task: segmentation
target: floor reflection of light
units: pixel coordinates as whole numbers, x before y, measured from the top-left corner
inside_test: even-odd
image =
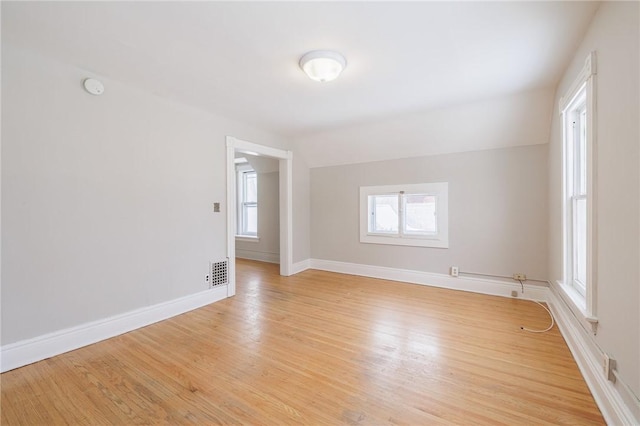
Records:
[[[437,337],[426,333],[425,330],[412,326],[406,329],[406,325],[399,324],[392,319],[386,318],[381,321],[375,321],[372,323],[371,334],[373,346],[387,349],[391,347],[403,352],[417,352],[426,355],[437,356],[439,352],[439,342]]]
[[[394,327],[385,322],[377,322],[377,321],[372,324],[372,335],[375,345],[373,346],[392,346],[396,347],[399,346],[400,341],[399,337],[395,335],[394,331]]]
[[[428,355],[432,358],[436,358],[439,354],[439,348],[440,350],[439,342],[437,338],[433,336],[429,336],[422,333],[415,332],[414,330],[409,331],[408,345],[408,349],[412,352],[416,352],[424,355]]]
[[[385,381],[385,376],[392,372],[392,374],[430,376],[437,373],[433,369],[440,357],[440,343],[434,329],[428,326],[421,326],[414,323],[404,321],[398,318],[397,313],[391,312],[379,312],[376,318],[372,320],[369,335],[371,351],[363,356],[366,367],[364,373],[370,385],[383,385]]]
[[[244,312],[244,319],[246,332],[243,337],[246,342],[260,345],[263,331],[262,301],[261,280],[253,278],[246,282],[246,288],[244,289],[247,299]]]
[[[394,397],[395,389],[388,386],[390,377],[402,383],[401,387],[409,385],[419,379],[424,386],[428,384],[430,391],[437,391],[439,387],[437,378],[439,374],[440,352],[440,345],[438,337],[432,334],[433,330],[407,323],[394,317],[398,314],[392,314],[379,316],[371,322],[368,336],[370,349],[360,355],[359,385],[364,389],[374,389],[379,393],[382,389],[385,395],[390,398]]]

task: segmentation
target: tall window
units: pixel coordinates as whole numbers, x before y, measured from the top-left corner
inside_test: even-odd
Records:
[[[565,152],[566,157],[565,192],[566,196],[565,217],[567,233],[567,281],[584,297],[586,296],[587,278],[587,196],[587,127],[586,88],[584,85],[565,111]]]
[[[238,172],[238,197],[239,205],[238,212],[237,235],[257,237],[258,225],[258,198],[257,175],[254,170],[243,170]]]
[[[588,57],[582,70],[565,97],[561,99],[561,108],[563,127],[563,170],[564,274],[563,282],[565,290],[576,304],[586,313],[587,317],[595,320],[595,257],[593,256],[595,244],[594,216],[595,212],[594,175],[594,157],[595,135],[593,134],[595,118],[595,94],[593,90],[595,77],[595,54],[591,53]]]
[[[448,248],[448,183],[430,183],[387,186],[360,187],[360,215],[361,219],[360,242],[369,243]]]

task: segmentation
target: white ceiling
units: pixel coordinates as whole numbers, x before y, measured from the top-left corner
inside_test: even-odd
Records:
[[[289,136],[305,135],[428,109],[479,101],[555,86],[599,4],[591,1],[533,2],[222,2],[2,2],[2,42],[33,50],[93,72],[187,104]],[[317,83],[307,78],[297,66],[300,55],[315,49],[334,49],[346,56],[348,65],[340,79],[330,83]]]

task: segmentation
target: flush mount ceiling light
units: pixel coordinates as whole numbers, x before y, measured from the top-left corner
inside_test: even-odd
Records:
[[[316,50],[307,53],[301,57],[299,64],[301,69],[313,80],[323,82],[331,81],[337,78],[346,66],[346,60],[341,54],[332,51]]]

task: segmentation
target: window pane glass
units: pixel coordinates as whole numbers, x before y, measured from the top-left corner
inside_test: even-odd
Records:
[[[436,197],[432,195],[422,194],[405,194],[403,198],[404,200],[404,226],[403,233],[408,234],[434,234],[437,232],[436,219]]]
[[[586,263],[587,245],[586,199],[575,199],[574,224],[574,277],[577,287],[584,293],[586,286],[586,275],[587,267]]]
[[[377,195],[375,196],[369,196],[370,213],[369,232],[378,233],[398,233],[399,220],[398,211],[398,195]]]
[[[245,233],[250,234],[257,234],[257,206],[253,205],[254,206],[245,206]]]
[[[255,172],[251,173],[245,173],[245,202],[257,202],[257,176]]]
[[[586,108],[581,111],[580,115],[579,142],[579,154],[578,165],[580,178],[579,191],[580,194],[586,194],[587,190],[586,186],[587,178],[587,162],[586,133]]]

